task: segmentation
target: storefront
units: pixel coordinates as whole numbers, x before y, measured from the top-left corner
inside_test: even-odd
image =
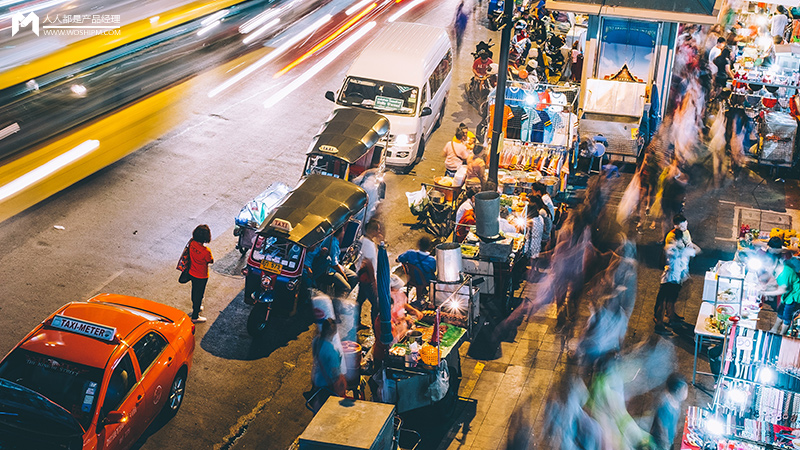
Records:
[[[716,24],[722,0],[682,0],[662,1],[620,0],[608,5],[605,0],[581,0],[575,1],[547,0],[548,10],[565,11],[587,14],[589,18],[581,83],[579,110],[581,137],[602,134],[609,142],[607,153],[620,156],[624,160],[634,160],[663,114],[667,102],[679,23]]]

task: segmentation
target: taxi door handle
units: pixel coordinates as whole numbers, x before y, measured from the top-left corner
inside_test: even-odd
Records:
[[[143,399],[143,395],[139,394],[137,397],[137,406]]]
[[[169,358],[168,356],[167,366],[171,366],[173,359],[174,358],[170,356]]]

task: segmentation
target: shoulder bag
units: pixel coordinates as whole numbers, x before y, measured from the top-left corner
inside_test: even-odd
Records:
[[[178,278],[179,283],[184,284],[190,281],[191,277],[189,274],[189,270],[191,265],[191,260],[189,252],[189,247],[191,240],[186,244],[184,249],[176,267],[177,270],[182,271]]]

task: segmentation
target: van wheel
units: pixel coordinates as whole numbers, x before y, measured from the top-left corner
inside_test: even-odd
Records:
[[[440,110],[440,112],[434,125],[433,131],[434,130],[436,130],[441,126],[445,109],[447,99],[445,98],[442,103]]]
[[[413,164],[409,166],[408,166],[407,170],[409,171],[416,165],[420,162],[424,154],[425,148],[425,140],[423,139],[420,143],[418,148],[416,157]]]

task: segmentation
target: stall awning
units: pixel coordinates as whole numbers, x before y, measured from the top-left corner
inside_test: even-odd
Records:
[[[645,19],[681,23],[706,24],[715,24],[722,5],[722,0],[547,0],[546,4],[547,10],[573,12],[594,15]]]

